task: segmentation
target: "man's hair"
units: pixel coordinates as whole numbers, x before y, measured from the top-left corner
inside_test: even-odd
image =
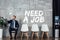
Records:
[[[12,16],[16,18],[16,16],[14,15]]]

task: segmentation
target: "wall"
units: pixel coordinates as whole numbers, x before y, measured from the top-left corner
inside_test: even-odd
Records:
[[[0,0],[0,16],[6,17],[7,19],[11,19],[9,18],[13,15],[16,15],[17,16],[17,20],[18,20],[20,24],[20,28],[21,28],[21,24],[24,17],[25,10],[42,10],[44,12],[45,22],[43,23],[47,23],[49,25],[49,29],[50,29],[49,35],[52,36],[52,14],[53,16],[52,11],[52,0]],[[8,28],[10,27],[6,28],[4,28],[4,34],[3,32],[4,36],[9,36]],[[29,30],[31,27],[31,25],[30,27],[31,23],[29,23]],[[39,27],[41,27],[41,23],[38,23]],[[11,13],[14,13],[12,15],[8,15]],[[20,33],[20,29],[18,33],[19,35]],[[40,32],[41,34],[41,31]],[[29,33],[30,33],[30,32],[29,31]]]

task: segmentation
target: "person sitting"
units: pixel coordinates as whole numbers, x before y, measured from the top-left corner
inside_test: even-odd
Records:
[[[15,35],[14,38],[16,39],[17,34],[19,26],[19,24],[17,20],[16,19],[15,21],[16,17],[17,16],[13,15],[11,20],[8,21],[8,22],[10,25],[9,29],[10,39],[12,39],[12,31],[15,31]]]

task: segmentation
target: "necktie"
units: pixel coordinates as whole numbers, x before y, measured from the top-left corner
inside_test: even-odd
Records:
[[[15,29],[15,20],[13,20],[13,26]]]

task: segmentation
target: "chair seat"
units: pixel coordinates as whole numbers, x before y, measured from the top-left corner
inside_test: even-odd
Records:
[[[36,32],[40,31],[39,30],[39,28],[37,24],[33,24],[31,30],[31,31]]]
[[[49,30],[48,25],[46,24],[42,24],[41,31],[48,32]]]
[[[12,31],[12,33],[15,33],[15,31]]]
[[[29,31],[28,26],[27,24],[22,24],[21,31],[22,32],[28,32]]]

